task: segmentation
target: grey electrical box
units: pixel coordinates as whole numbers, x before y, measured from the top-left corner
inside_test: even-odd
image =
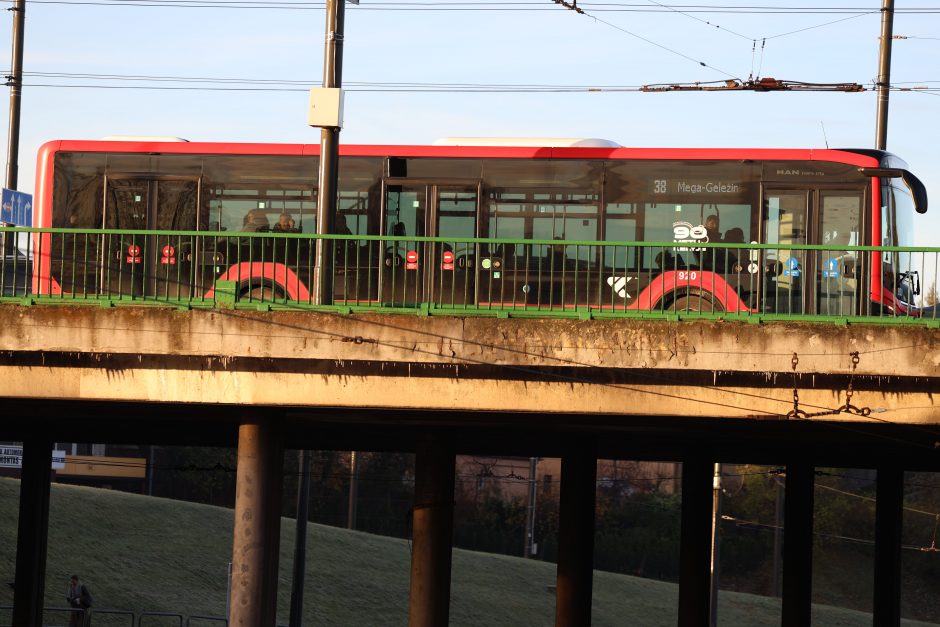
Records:
[[[343,94],[341,88],[311,88],[310,93],[308,115],[308,125],[314,127],[341,128],[343,115]]]

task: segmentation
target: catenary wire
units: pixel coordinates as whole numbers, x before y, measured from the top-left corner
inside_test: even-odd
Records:
[[[654,7],[647,4],[581,2],[581,7],[590,7],[593,12],[667,13],[672,12],[695,13],[714,13],[754,15],[774,14],[811,15],[858,13],[878,13],[869,6],[849,7],[824,7],[760,6],[658,4]],[[26,0],[27,4],[92,5],[103,6],[140,6],[162,8],[231,8],[324,10],[325,2],[250,0]],[[554,9],[540,1],[524,2],[371,2],[350,7],[354,11],[548,11]],[[940,7],[895,7],[895,14],[940,14]],[[15,0],[6,0],[9,4]]]
[[[62,72],[26,71],[22,76],[37,79],[88,80],[95,83],[24,83],[25,87],[127,89],[155,89],[226,91],[307,91],[310,85],[319,84],[316,80],[166,75],[104,74],[81,72]],[[560,93],[607,92],[639,92],[642,85],[584,85],[456,82],[444,83],[413,81],[346,81],[345,88],[349,91],[461,93]],[[914,91],[922,93],[940,91],[940,87],[926,87],[939,81],[905,81],[893,83],[889,88],[893,91]],[[136,83],[157,83],[157,85],[106,85],[99,82]],[[924,88],[905,87],[907,85],[924,85]]]

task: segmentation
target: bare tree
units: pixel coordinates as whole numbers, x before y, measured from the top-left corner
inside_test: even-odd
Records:
[[[924,298],[924,306],[932,306],[937,304],[938,300],[937,285],[935,281],[926,292]]]

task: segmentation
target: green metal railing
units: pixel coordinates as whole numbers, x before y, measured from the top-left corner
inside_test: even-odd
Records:
[[[121,304],[278,309],[320,309],[338,311],[418,312],[427,314],[597,318],[620,317],[859,321],[937,325],[940,319],[935,303],[940,248],[929,248],[678,242],[623,242],[333,235],[175,231],[1,228],[5,238],[15,238],[17,252],[0,260],[0,301],[24,303],[95,303],[107,306]],[[325,242],[333,291],[330,305],[315,304],[312,290],[317,239]]]

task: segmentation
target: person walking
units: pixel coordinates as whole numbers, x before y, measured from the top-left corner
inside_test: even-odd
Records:
[[[82,583],[77,575],[71,575],[67,589],[67,601],[73,610],[70,612],[69,621],[69,627],[90,627],[91,622],[90,617],[90,609],[93,603],[93,598],[86,585]]]

